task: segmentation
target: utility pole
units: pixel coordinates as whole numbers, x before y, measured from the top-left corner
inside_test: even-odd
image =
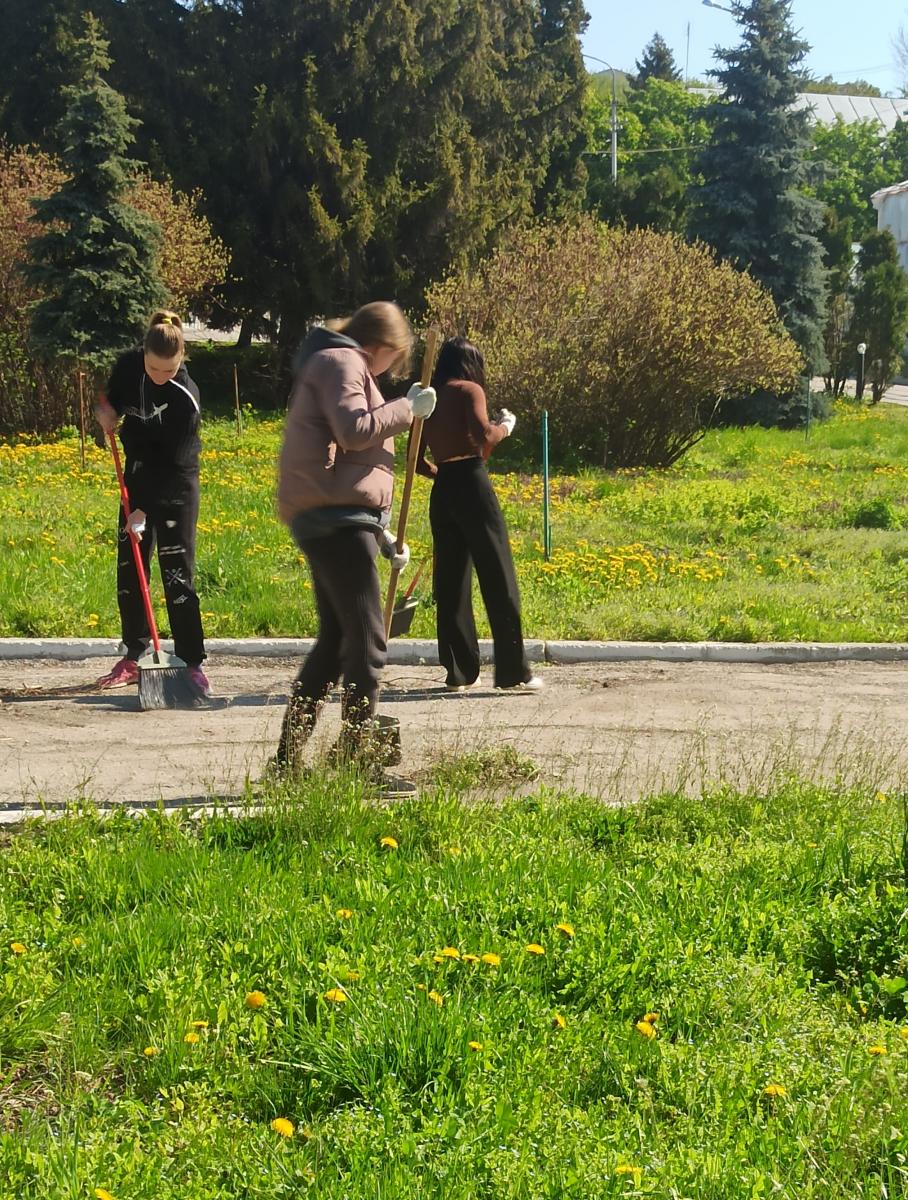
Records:
[[[608,62],[594,56],[584,54],[582,58],[601,63],[611,72],[611,96],[610,129],[611,179],[613,184],[617,183],[618,174],[617,151],[617,134],[618,130],[617,109],[616,76],[615,70]]]

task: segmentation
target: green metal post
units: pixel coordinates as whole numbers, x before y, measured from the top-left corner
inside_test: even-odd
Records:
[[[549,469],[549,437],[548,414],[547,410],[543,410],[542,417],[542,427],[543,487],[543,521],[544,527],[543,532],[544,552],[545,560],[549,561],[551,557],[552,545],[550,514]]]

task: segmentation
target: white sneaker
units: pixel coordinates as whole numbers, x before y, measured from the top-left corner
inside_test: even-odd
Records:
[[[505,687],[496,688],[497,691],[536,692],[543,690],[545,686],[543,679],[537,676],[532,676],[529,680]]]
[[[456,694],[461,694],[471,690],[482,686],[482,681],[481,677],[477,677],[474,681],[468,684],[458,685],[454,685],[446,684],[445,689],[447,693]]]

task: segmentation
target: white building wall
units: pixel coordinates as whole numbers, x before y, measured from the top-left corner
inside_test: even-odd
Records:
[[[872,197],[872,201],[878,212],[878,228],[889,230],[896,240],[903,269],[908,273],[908,180],[906,182],[878,192]]]

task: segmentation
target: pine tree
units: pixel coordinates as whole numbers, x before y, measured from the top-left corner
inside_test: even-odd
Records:
[[[725,97],[704,107],[703,115],[710,128],[710,140],[699,156],[698,168],[704,182],[695,192],[691,232],[715,248],[719,256],[751,272],[771,292],[785,324],[804,354],[808,369],[819,370],[823,368],[824,276],[819,234],[824,206],[804,194],[810,133],[808,113],[793,108],[801,80],[797,70],[809,48],[791,28],[791,0],[733,0],[733,9],[744,34],[739,47],[715,52],[723,66],[709,73],[721,84]]]
[[[863,243],[858,266],[859,280],[855,290],[850,335],[852,362],[856,355],[858,342],[866,343],[867,378],[871,385],[873,403],[879,402],[899,368],[908,334],[908,278],[900,265],[896,243],[890,231],[883,230],[869,235]]]
[[[677,67],[671,49],[657,31],[644,50],[642,60],[636,62],[637,71],[633,81],[634,87],[643,87],[647,80],[653,78],[676,83],[682,80],[681,74]]]
[[[27,276],[44,294],[32,312],[32,345],[46,359],[66,358],[99,371],[115,353],[134,343],[151,309],[164,297],[155,267],[158,227],[122,200],[135,174],[136,164],[125,155],[135,121],[129,117],[124,100],[101,77],[110,65],[108,44],[96,19],[87,15],[83,34],[73,45],[76,82],[64,89],[65,113],[60,126],[61,163],[67,177],[56,193],[35,204],[34,220],[45,228],[30,244]]]

